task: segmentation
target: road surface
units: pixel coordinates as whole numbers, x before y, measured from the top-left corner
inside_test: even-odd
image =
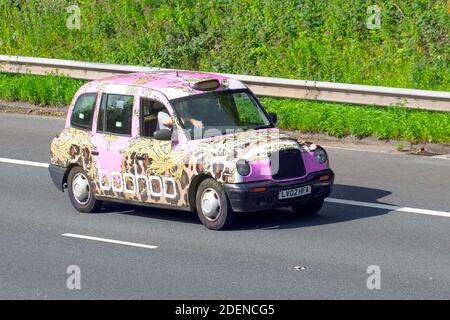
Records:
[[[329,149],[332,167],[336,174],[335,187],[330,199],[316,217],[303,218],[286,209],[239,215],[232,230],[217,232],[206,230],[193,213],[113,204],[107,204],[101,213],[87,215],[78,213],[72,208],[67,195],[56,190],[45,167],[8,163],[5,159],[33,161],[39,163],[49,163],[49,142],[64,124],[60,119],[8,114],[0,114],[0,180],[0,299],[79,299],[104,298],[142,299],[340,299],[429,298],[450,299],[450,160],[416,156]],[[81,290],[68,290],[66,283],[68,277],[67,268],[73,265],[80,267]],[[368,290],[368,266],[379,266],[381,289]]]

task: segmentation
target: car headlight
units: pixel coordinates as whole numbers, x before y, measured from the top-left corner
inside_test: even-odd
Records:
[[[247,176],[250,172],[250,166],[248,162],[249,161],[243,160],[245,159],[241,159],[236,162],[236,168],[238,173],[242,176]]]
[[[321,163],[321,164],[325,163],[328,159],[327,153],[326,152],[323,148],[319,147],[317,147],[314,151],[314,156],[317,162]]]

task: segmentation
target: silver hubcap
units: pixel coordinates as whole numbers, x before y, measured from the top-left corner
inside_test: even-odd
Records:
[[[73,179],[72,186],[73,193],[76,201],[82,205],[84,205],[89,202],[90,196],[90,188],[88,180],[84,174],[80,173],[77,173]]]
[[[208,188],[203,191],[201,198],[201,207],[203,215],[209,220],[213,221],[217,219],[220,213],[220,201],[219,196],[215,190],[211,188]]]

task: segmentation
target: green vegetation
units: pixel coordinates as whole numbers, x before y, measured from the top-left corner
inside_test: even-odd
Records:
[[[275,1],[253,0],[95,0],[2,0],[0,6],[0,54],[7,54],[139,65],[314,80],[450,91],[450,71],[449,18],[446,0],[279,0]],[[383,139],[403,139],[407,141],[450,142],[450,114],[405,109],[400,107],[382,108],[284,99],[262,98],[267,109],[277,113],[282,127],[296,129],[306,132],[322,132],[339,137],[350,135],[357,137],[373,136]],[[85,82],[61,77],[0,74],[0,99],[21,100],[44,105],[68,105],[75,91]],[[365,25],[368,17],[367,7],[374,4],[381,8],[381,28],[369,30]],[[67,28],[66,23],[71,14],[67,12],[67,7],[76,3],[81,8],[81,26],[80,30]]]
[[[285,99],[261,98],[262,102],[268,111],[277,113],[280,127],[299,130],[303,132],[322,132],[335,137],[353,136],[359,138],[372,136],[382,139],[404,139],[411,142],[433,142],[450,143],[450,113],[417,110],[398,107],[359,106],[355,105]]]
[[[45,76],[21,75],[2,74],[0,72],[0,98],[13,101],[25,101],[41,105],[64,106],[68,105],[79,87],[85,83],[84,81],[58,76],[47,75]]]
[[[0,46],[2,54],[7,54],[153,66],[290,78],[450,91],[450,49],[448,36],[449,18],[446,0],[276,0],[271,1],[257,0],[95,0],[2,0],[0,4]],[[69,15],[66,8],[76,2],[81,10],[81,29],[73,30],[66,27]],[[367,7],[374,4],[381,8],[381,28],[369,30],[365,25],[368,18]]]
[[[360,138],[368,136],[373,136],[383,139],[402,139],[412,142],[435,142],[450,143],[450,113],[424,111],[395,107],[383,107],[363,106],[288,99],[281,99],[262,97],[261,101],[268,111],[278,113],[278,125],[283,128],[295,129],[304,132],[323,132],[336,137],[352,136]],[[85,81],[71,79],[58,76],[44,76],[0,74],[0,98],[4,99],[26,101],[38,104],[63,106],[69,104],[75,92]]]

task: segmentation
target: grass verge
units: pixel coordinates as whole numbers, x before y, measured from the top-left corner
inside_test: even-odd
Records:
[[[347,136],[353,136],[359,138],[371,136],[384,140],[403,139],[415,143],[421,142],[444,143],[450,143],[450,113],[409,109],[397,106],[387,107],[366,106],[302,100],[269,98],[263,97],[262,102],[268,111],[277,113],[280,127],[299,130],[303,132],[319,132],[340,138]]]
[[[450,113],[418,110],[399,107],[386,107],[364,106],[291,99],[284,99],[261,97],[261,101],[268,111],[278,113],[278,125],[282,128],[298,130],[302,132],[323,133],[340,138],[347,136],[353,136],[359,138],[371,136],[384,140],[391,139],[400,139],[415,143],[421,142],[444,143],[450,143]],[[15,101],[26,101],[36,104],[54,106],[64,106],[69,104],[76,91],[85,81],[58,76],[44,76],[0,74],[0,99]]]
[[[43,76],[27,75],[20,75],[4,74],[0,73],[0,98],[2,99],[14,101],[25,101],[40,105],[61,106],[65,106],[69,104],[73,96],[80,86],[84,84],[86,81],[72,79],[67,77],[48,75]]]

